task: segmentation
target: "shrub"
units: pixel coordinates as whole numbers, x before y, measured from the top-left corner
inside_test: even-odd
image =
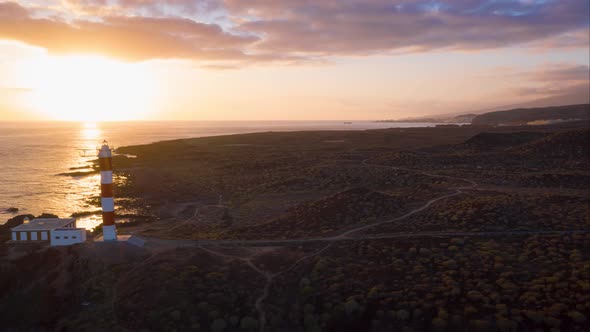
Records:
[[[490,325],[490,323],[486,320],[470,320],[469,323],[470,329],[476,331],[484,331],[489,329]]]
[[[252,331],[256,330],[258,327],[258,321],[252,317],[246,316],[247,317],[243,317],[240,323],[240,327],[247,330]]]
[[[345,311],[347,315],[350,315],[358,311],[360,308],[359,304],[354,300],[350,300],[345,303]]]
[[[441,318],[437,317],[432,320],[432,326],[434,330],[440,331],[444,330],[447,324],[447,321]]]
[[[401,309],[396,312],[396,316],[398,320],[405,321],[409,319],[410,315],[408,311],[403,309]]]
[[[501,317],[497,319],[496,323],[500,331],[512,331],[516,330],[516,323],[508,319]]]
[[[218,318],[216,319],[215,319],[211,325],[211,330],[214,332],[220,332],[224,331],[227,327],[227,324],[224,319]]]
[[[544,320],[544,315],[540,312],[533,310],[525,310],[524,313],[526,317],[537,324],[539,324],[543,322]]]
[[[580,311],[569,311],[568,315],[573,321],[579,324],[584,323],[586,320],[586,316],[579,312]]]

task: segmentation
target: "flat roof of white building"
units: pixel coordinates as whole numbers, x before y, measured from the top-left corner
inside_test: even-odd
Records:
[[[86,229],[84,228],[57,228],[52,230],[57,231],[66,231],[73,232],[86,231]]]
[[[29,222],[25,224],[20,225],[10,229],[13,231],[48,231],[63,227],[73,222],[75,222],[76,218],[37,218],[39,219],[34,219]]]

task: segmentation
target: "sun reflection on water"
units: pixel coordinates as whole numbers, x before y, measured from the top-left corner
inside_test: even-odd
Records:
[[[43,156],[47,161],[45,168],[40,168],[38,161],[29,161],[22,173],[25,180],[22,187],[23,194],[16,193],[14,197],[15,201],[30,195],[38,197],[38,201],[31,199],[27,201],[30,210],[22,210],[39,215],[44,212],[50,213],[63,217],[76,217],[78,226],[91,230],[100,225],[102,221],[100,202],[100,175],[96,162],[98,158],[98,150],[104,138],[110,133],[103,123],[71,123],[63,126],[67,129],[55,130],[51,137],[52,141],[33,141],[34,137],[30,138],[29,143],[34,146],[38,146]],[[131,215],[136,213],[124,197],[115,198],[118,214],[117,223],[127,222],[132,219]],[[122,186],[129,180],[122,174],[115,172],[114,181],[116,194],[117,187]],[[0,192],[5,187],[0,186]]]
[[[81,137],[86,140],[91,140],[93,141],[98,140],[102,132],[101,131],[96,123],[85,123],[83,124],[83,128],[81,131]]]
[[[92,201],[100,195],[100,174],[92,174],[95,170],[93,167],[93,162],[97,157],[97,149],[101,141],[102,131],[97,123],[88,122],[82,124],[79,133],[79,153],[71,161],[70,167],[81,172],[82,175],[73,177],[72,190],[66,199],[71,203],[73,209],[72,213],[82,213],[83,215],[77,217],[77,226],[85,228],[92,229],[101,223],[100,207],[95,206]],[[85,174],[87,171],[91,175]]]

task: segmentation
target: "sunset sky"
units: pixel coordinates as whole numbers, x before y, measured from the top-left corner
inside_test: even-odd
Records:
[[[92,121],[125,120],[261,120],[385,119],[477,111],[541,100],[539,104],[555,104],[588,102],[590,1],[584,0],[461,0],[454,1],[388,0],[204,0],[61,0],[4,2],[0,1],[0,120],[69,120]]]

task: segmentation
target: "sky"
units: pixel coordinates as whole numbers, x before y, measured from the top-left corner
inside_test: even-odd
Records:
[[[520,105],[547,105],[588,102],[590,69],[590,0],[461,0],[449,1],[403,0],[125,0],[50,0],[0,1],[0,121],[26,120],[111,121],[138,120],[378,120],[476,112]]]

